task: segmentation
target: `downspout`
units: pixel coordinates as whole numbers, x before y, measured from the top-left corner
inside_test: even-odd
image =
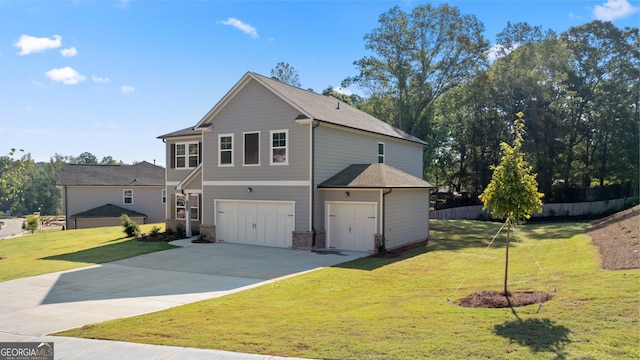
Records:
[[[315,197],[316,195],[315,180],[315,128],[320,127],[320,122],[316,120],[316,125],[311,127],[311,143],[310,152],[311,150],[310,159],[310,163],[311,169],[310,173],[311,177],[310,182],[311,180],[311,220],[312,242],[312,248],[316,248],[316,240],[315,217]]]
[[[385,197],[392,192],[393,188],[389,188],[388,192],[381,194],[383,195],[382,208],[382,219],[381,223],[382,229],[381,233],[382,239],[383,251],[386,251],[385,223],[386,217],[386,204]]]

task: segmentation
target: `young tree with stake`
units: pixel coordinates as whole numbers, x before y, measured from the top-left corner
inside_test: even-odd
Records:
[[[507,226],[506,255],[504,285],[504,296],[510,295],[507,288],[509,251],[510,228],[513,223],[529,219],[532,214],[542,211],[542,193],[538,192],[538,184],[536,180],[536,174],[531,173],[532,167],[524,160],[524,154],[520,151],[523,141],[524,127],[523,112],[518,112],[513,131],[515,138],[512,146],[504,142],[500,144],[503,154],[499,164],[493,167],[493,173],[491,182],[479,197],[483,204],[483,209],[488,210],[493,217],[505,219]]]

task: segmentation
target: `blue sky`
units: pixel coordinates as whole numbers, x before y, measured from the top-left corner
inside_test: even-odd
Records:
[[[37,161],[48,161],[55,153],[75,156],[88,151],[100,159],[106,155],[128,163],[144,160],[164,166],[164,146],[157,136],[196,124],[248,70],[268,76],[278,62],[287,62],[297,70],[303,87],[320,92],[329,86],[339,86],[344,77],[356,75],[353,62],[365,56],[363,36],[378,26],[378,16],[396,5],[408,12],[423,1],[45,1],[26,1],[0,0],[0,155],[7,154],[11,148],[25,149]],[[618,27],[639,27],[639,0],[557,1],[447,1],[465,14],[474,14],[485,26],[485,36],[491,43],[508,22],[524,21],[560,32],[595,19],[611,21]]]

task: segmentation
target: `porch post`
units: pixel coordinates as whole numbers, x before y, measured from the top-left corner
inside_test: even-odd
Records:
[[[191,193],[187,192],[185,195],[185,211],[185,222],[186,220],[185,227],[185,234],[188,238],[192,236],[191,226],[190,209],[190,204],[189,200],[190,200]]]

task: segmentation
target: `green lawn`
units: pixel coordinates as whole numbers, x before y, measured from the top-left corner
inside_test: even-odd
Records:
[[[51,230],[37,231],[33,234],[8,239],[0,240],[0,282],[20,278],[114,261],[156,251],[174,248],[166,243],[140,242],[130,238],[126,238],[121,226],[88,229],[68,230]],[[163,224],[148,224],[140,226],[142,232],[148,232],[153,225],[164,229]]]
[[[557,293],[543,306],[534,305],[512,309],[475,309],[459,307],[452,302],[478,290],[501,290],[504,272],[504,237],[499,237],[491,248],[486,247],[501,224],[472,221],[432,221],[432,244],[395,259],[366,258],[302,275],[250,290],[146,315],[92,325],[56,334],[61,335],[278,355],[334,359],[451,359],[474,358],[538,359],[639,359],[640,327],[638,322],[640,270],[609,271],[600,269],[597,250],[584,233],[585,223],[537,224],[517,227],[517,239],[510,252],[510,291],[536,290]]]

